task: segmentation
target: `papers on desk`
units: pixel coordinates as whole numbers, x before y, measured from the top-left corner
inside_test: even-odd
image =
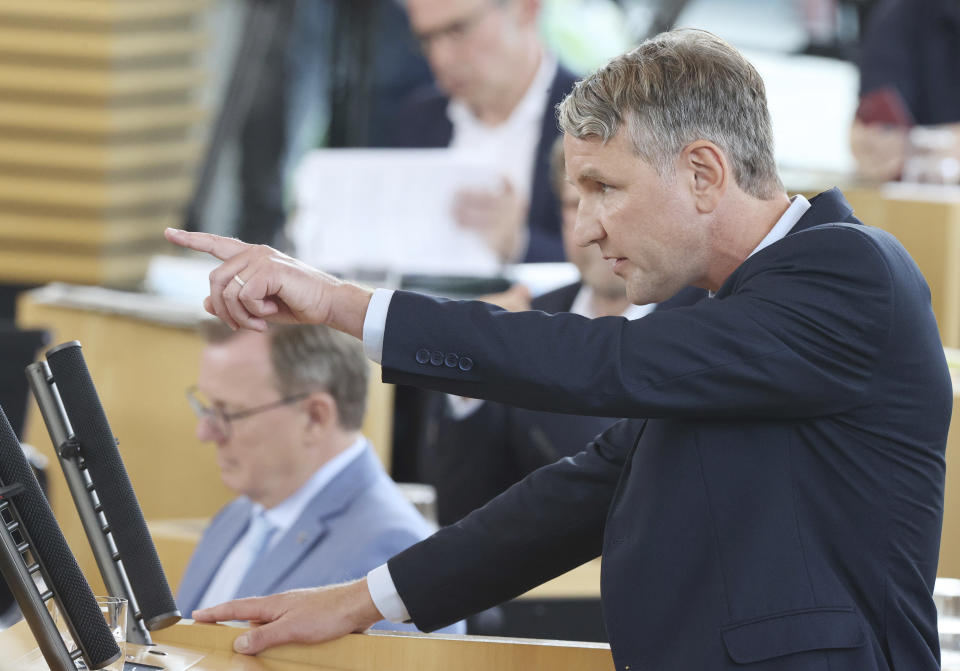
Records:
[[[32,291],[32,298],[37,303],[70,307],[133,317],[147,321],[179,327],[192,327],[211,317],[203,310],[201,302],[179,299],[147,293],[121,291],[99,287],[54,283]]]
[[[300,164],[294,175],[294,213],[288,225],[288,233],[295,246],[297,257],[312,265],[349,276],[361,271],[383,271],[395,273],[489,276],[498,272],[500,262],[477,233],[460,228],[453,219],[452,207],[455,194],[462,188],[499,189],[500,177],[493,167],[461,153],[442,149],[411,150],[326,149],[310,152]]]
[[[890,200],[900,200],[936,203],[955,203],[960,201],[960,186],[953,184],[940,184],[903,182],[898,181],[884,183],[880,190],[883,198]]]

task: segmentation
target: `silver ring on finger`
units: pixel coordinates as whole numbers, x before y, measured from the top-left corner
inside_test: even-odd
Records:
[[[241,288],[245,286],[246,282],[238,275],[240,274],[235,274],[233,278],[240,286]]]

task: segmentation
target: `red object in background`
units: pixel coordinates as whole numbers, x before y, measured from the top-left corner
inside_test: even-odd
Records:
[[[856,113],[856,119],[866,124],[881,124],[898,127],[909,128],[915,125],[914,119],[901,95],[897,89],[891,86],[886,86],[874,90],[861,97]]]

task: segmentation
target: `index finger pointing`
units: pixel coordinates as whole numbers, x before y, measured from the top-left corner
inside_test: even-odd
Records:
[[[222,261],[225,261],[252,246],[239,240],[208,233],[198,232],[190,232],[178,229],[168,228],[163,232],[167,240],[182,247],[208,253]]]

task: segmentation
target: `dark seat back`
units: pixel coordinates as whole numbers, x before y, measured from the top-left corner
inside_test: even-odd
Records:
[[[26,366],[35,361],[39,351],[50,343],[51,337],[49,332],[44,330],[20,330],[9,320],[0,320],[0,405],[10,422],[18,439],[22,441],[29,391],[29,387],[25,371]],[[19,619],[19,613],[15,606],[15,601],[5,582],[0,577],[0,614],[4,624],[9,625]],[[42,488],[46,494],[46,474],[33,463],[34,469]]]
[[[4,410],[18,438],[22,441],[29,390],[25,370],[26,366],[35,361],[39,350],[49,344],[51,337],[48,331],[38,329],[30,330],[20,330],[10,321],[0,321],[0,405]]]

